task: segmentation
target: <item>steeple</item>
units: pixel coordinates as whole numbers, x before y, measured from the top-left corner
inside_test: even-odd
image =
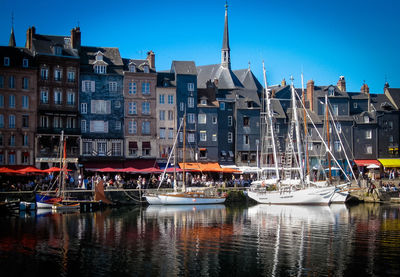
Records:
[[[231,68],[230,55],[229,41],[228,22],[228,5],[226,0],[225,9],[225,21],[223,39],[223,43],[221,53],[221,65],[222,67],[230,69]]]
[[[13,26],[14,24],[14,17],[12,13],[12,25],[10,37],[9,42],[9,46],[12,47],[16,47],[16,44],[15,39]]]

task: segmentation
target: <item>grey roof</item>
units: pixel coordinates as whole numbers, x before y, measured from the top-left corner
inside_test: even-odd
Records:
[[[358,92],[348,92],[348,94],[351,99],[358,100],[366,100],[368,99],[368,95],[364,93]]]
[[[129,71],[129,66],[132,62],[136,67],[136,72],[144,72],[144,68],[143,70],[144,65],[147,65],[149,68],[149,72],[154,73],[155,73],[155,70],[151,68],[147,59],[134,59],[122,58],[123,63],[123,67],[124,71]]]
[[[273,117],[276,118],[281,119],[285,119],[286,117],[286,115],[279,100],[275,99],[271,99],[271,109],[273,113]]]
[[[12,47],[16,47],[16,44],[14,32],[13,28],[12,27],[9,41],[9,45],[8,46]]]
[[[123,66],[124,65],[118,48],[104,47],[98,47],[82,46],[81,49],[80,62],[81,60],[81,72],[93,72],[93,64],[95,63],[96,55],[99,51],[103,53],[103,61],[108,64],[107,69],[107,73],[113,73],[122,74]]]
[[[385,90],[385,94],[393,101],[395,106],[399,109],[400,107],[400,88],[386,88]]]
[[[34,67],[33,60],[33,54],[29,49],[22,47],[21,47],[0,46],[0,61],[4,61],[4,57],[9,57],[10,59],[10,65],[7,67],[10,68],[16,67],[17,68],[22,68],[23,59],[25,58],[29,60],[29,68],[30,68]],[[0,64],[0,68],[5,66],[3,62],[2,62]]]
[[[173,73],[167,72],[158,72],[157,75],[157,87],[176,87],[175,76]]]
[[[234,70],[233,73],[237,76],[239,80],[243,85],[246,89],[253,89],[259,91],[257,92],[262,92],[263,88],[263,87],[258,80],[254,75],[250,69],[244,69],[240,70]]]
[[[58,36],[48,35],[34,34],[32,38],[32,51],[38,54],[54,55],[53,47],[56,46],[62,47],[62,56],[73,57],[79,58],[78,50],[71,48],[71,38],[68,36]]]
[[[173,72],[179,75],[197,75],[197,72],[196,67],[194,61],[173,61],[171,67],[171,72]]]
[[[226,89],[230,90],[244,87],[238,78],[231,69],[223,67],[219,64],[215,64],[213,65],[200,66],[196,68],[198,73],[197,84],[198,88],[206,88],[207,81],[212,80],[210,81],[218,80],[218,86],[217,84],[218,89]]]
[[[334,87],[334,96],[329,96],[327,97],[344,98],[349,98],[349,96],[347,92],[340,91],[340,90],[337,86],[331,85],[327,86],[314,86],[314,96],[319,97],[325,96],[326,95],[328,90],[330,86]]]
[[[223,40],[222,49],[225,50],[229,50],[229,38],[228,23],[228,19],[227,6],[226,4],[225,17],[224,32],[223,36]]]
[[[376,117],[376,113],[374,112],[370,112],[364,111],[357,115],[353,116],[354,121],[358,124],[375,124],[377,123]],[[366,114],[369,118],[369,122],[367,123],[364,120],[364,116],[366,116]]]
[[[253,103],[253,108],[261,109],[261,105],[260,100],[258,96],[257,91],[245,89],[235,89],[237,90],[232,90],[228,93],[225,95],[226,99],[236,100],[238,110],[239,109],[249,109],[248,105],[248,101]]]
[[[375,109],[377,111],[386,112],[391,111],[396,109],[389,99],[385,94],[370,94],[371,98],[371,103]]]

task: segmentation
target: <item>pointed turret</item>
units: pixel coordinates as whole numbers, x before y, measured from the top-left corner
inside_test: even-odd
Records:
[[[16,47],[15,37],[13,28],[12,26],[9,42],[9,46],[12,47]]]
[[[223,38],[223,42],[221,54],[221,66],[225,67],[230,69],[231,65],[230,60],[230,55],[229,40],[228,21],[228,6],[226,1],[225,10],[225,21]]]

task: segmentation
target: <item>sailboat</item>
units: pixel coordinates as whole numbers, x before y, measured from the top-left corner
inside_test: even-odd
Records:
[[[247,192],[248,196],[259,203],[268,204],[296,204],[319,205],[329,205],[331,199],[335,192],[336,187],[332,186],[322,186],[314,185],[309,182],[309,177],[305,176],[303,160],[307,158],[303,156],[302,150],[300,128],[296,99],[296,93],[293,84],[291,86],[292,118],[288,134],[288,141],[285,153],[287,160],[286,166],[282,165],[279,169],[276,144],[272,118],[271,103],[266,78],[266,71],[263,63],[264,82],[265,88],[265,94],[263,101],[265,121],[268,126],[266,131],[269,132],[273,152],[274,164],[274,169],[275,173],[272,179],[264,175],[260,177],[257,181],[253,182]],[[284,172],[283,179],[280,178],[280,169]],[[294,141],[296,141],[296,152]]]
[[[174,183],[174,192],[167,193],[153,194],[146,194],[145,197],[147,201],[150,205],[182,205],[205,204],[221,204],[225,202],[226,196],[223,195],[221,196],[216,193],[215,189],[210,188],[206,188],[202,190],[196,189],[197,190],[188,191],[186,190],[185,181],[185,144],[186,116],[186,112],[182,119],[171,151],[165,168],[163,173],[157,190],[159,189],[164,180],[166,175],[166,171],[170,162],[171,157],[176,147],[178,135],[183,125],[183,172],[182,170],[183,182],[182,189],[179,193],[176,183]]]

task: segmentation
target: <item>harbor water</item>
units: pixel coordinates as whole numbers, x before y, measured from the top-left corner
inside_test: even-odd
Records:
[[[71,212],[65,213],[46,211],[31,212],[0,217],[0,267],[5,276],[214,276],[400,276],[400,205],[360,204],[352,206],[341,205],[319,206],[286,206],[258,205],[247,207],[230,207],[223,205],[125,207],[94,212]]]

